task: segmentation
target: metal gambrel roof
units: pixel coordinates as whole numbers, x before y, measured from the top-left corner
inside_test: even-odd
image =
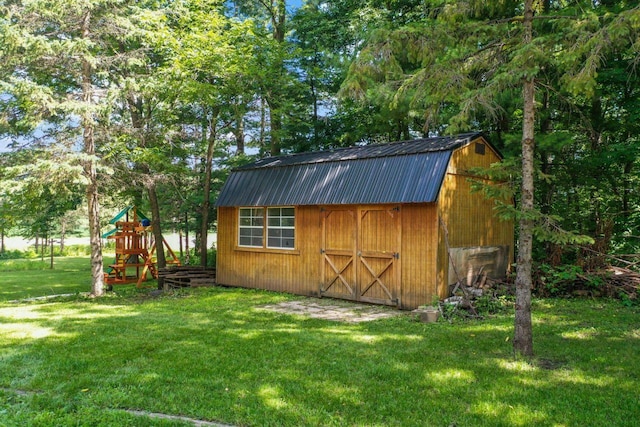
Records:
[[[405,203],[427,203],[436,201],[453,150],[465,145],[482,135],[477,132],[455,136],[418,139],[379,145],[351,147],[329,151],[307,153],[265,158],[232,171],[219,196],[216,206],[274,206]]]

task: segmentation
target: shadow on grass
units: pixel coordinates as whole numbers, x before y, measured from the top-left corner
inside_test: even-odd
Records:
[[[616,319],[592,319],[588,302],[564,303],[543,302],[536,309],[536,350],[544,362],[539,364],[514,360],[511,353],[512,319],[507,315],[482,322],[422,324],[405,317],[351,325],[253,309],[260,304],[280,302],[293,297],[251,290],[212,288],[156,299],[133,297],[0,307],[0,319],[25,333],[0,338],[3,355],[0,370],[0,388],[42,391],[29,400],[27,412],[49,411],[67,416],[94,409],[137,409],[243,425],[505,425],[632,425],[640,416],[637,394],[639,358],[637,314],[608,303],[600,310]]]

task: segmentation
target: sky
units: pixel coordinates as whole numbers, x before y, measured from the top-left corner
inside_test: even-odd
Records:
[[[9,146],[9,145],[11,142],[12,141],[8,138],[0,138],[0,153],[10,151]]]

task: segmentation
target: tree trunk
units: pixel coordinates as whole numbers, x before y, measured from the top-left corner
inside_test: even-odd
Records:
[[[50,269],[53,270],[54,268],[54,240],[51,236],[50,241]]]
[[[92,101],[92,67],[87,57],[82,59],[82,93],[85,110],[82,117],[84,153],[87,157],[84,166],[84,173],[87,180],[86,194],[88,203],[88,212],[91,255],[92,296],[97,297],[104,295],[104,278],[99,213],[99,199],[95,153],[94,125],[91,111],[87,111]],[[91,14],[88,10],[83,16],[82,29],[82,38],[88,39],[89,34]]]
[[[283,79],[285,75],[284,60],[281,55],[284,49],[280,49],[273,65],[273,69],[277,75],[274,87],[269,90],[266,99],[269,106],[270,132],[271,141],[270,148],[270,155],[275,156],[280,155],[282,147],[281,140],[282,123],[283,123],[282,103],[283,95],[281,88],[284,84]],[[273,8],[269,9],[273,31],[273,37],[280,47],[284,45],[286,33],[286,0],[276,0]]]
[[[281,138],[282,120],[281,113],[276,101],[273,99],[268,99],[270,123],[270,136],[271,140],[270,149],[270,156],[277,156],[281,154]]]
[[[202,217],[200,243],[200,266],[207,267],[208,233],[210,202],[212,164],[217,134],[215,127],[216,117],[217,119],[217,109],[213,114],[209,131],[209,134],[205,164],[203,191]]]
[[[66,231],[67,225],[67,221],[63,218],[61,221],[60,245],[60,250],[61,256],[64,252],[65,244]]]
[[[236,143],[236,154],[238,155],[245,154],[245,145],[244,124],[243,120],[244,116],[243,112],[239,105],[235,105],[235,125],[234,132]]]
[[[160,211],[157,193],[156,184],[152,177],[148,177],[145,184],[148,193],[152,217],[151,225],[152,227],[152,231],[156,245],[157,268],[160,269],[166,268],[166,260],[163,236],[161,229]],[[164,278],[158,275],[158,289],[164,289]]]
[[[534,204],[534,145],[535,107],[535,82],[533,76],[527,76],[523,85],[523,109],[522,161],[521,216],[519,223],[519,237],[516,276],[516,294],[514,340],[514,351],[516,355],[528,357],[533,356],[533,341],[531,311],[532,262],[533,230],[534,226],[532,215]],[[530,44],[532,37],[532,25],[533,17],[532,0],[526,0],[524,14],[524,44]]]
[[[4,227],[0,227],[0,254],[4,254],[6,252],[5,239],[5,234]]]
[[[185,263],[186,265],[190,265],[190,256],[189,235],[188,212],[187,214],[185,211],[185,250],[186,254],[185,259]]]
[[[265,144],[266,124],[266,110],[265,106],[266,102],[264,97],[261,97],[260,102],[260,122],[259,143],[260,149],[262,154],[266,148]]]

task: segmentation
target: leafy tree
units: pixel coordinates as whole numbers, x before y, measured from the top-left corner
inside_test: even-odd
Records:
[[[81,162],[75,153],[55,148],[46,150],[38,149],[21,150],[8,156],[11,160],[5,162],[0,181],[0,188],[3,195],[2,206],[7,206],[7,211],[4,215],[7,222],[17,226],[22,230],[22,236],[27,238],[40,237],[45,241],[52,238],[58,227],[63,216],[75,209],[83,200],[81,185]]]
[[[0,23],[0,43],[4,60],[2,92],[9,97],[2,110],[3,122],[12,132],[33,135],[35,130],[52,129],[55,133],[55,141],[81,142],[84,158],[84,173],[91,245],[92,295],[99,296],[104,293],[102,250],[101,245],[97,145],[109,136],[99,131],[107,130],[100,121],[100,110],[109,104],[106,94],[110,87],[109,72],[115,67],[134,63],[139,51],[122,52],[120,48],[133,36],[135,27],[130,19],[140,11],[135,2],[124,0],[99,0],[83,1],[71,0],[43,1],[38,0],[29,2],[17,1],[3,4],[3,19]]]
[[[214,163],[219,158],[225,156],[234,140],[227,137],[229,133],[234,134],[237,152],[244,153],[244,133],[243,120],[253,96],[251,91],[255,83],[255,76],[249,75],[254,63],[253,56],[255,49],[253,45],[256,40],[254,23],[250,19],[239,22],[224,16],[221,2],[205,2],[208,7],[203,8],[201,2],[188,3],[186,8],[174,10],[173,21],[170,26],[173,39],[168,45],[172,52],[170,65],[174,81],[181,80],[180,93],[177,104],[183,113],[181,119],[187,127],[193,146],[194,154],[200,159],[202,196],[200,210],[200,242],[199,249],[201,264],[207,266],[207,238],[212,216],[211,200]]]
[[[539,3],[528,0],[523,2],[509,1],[489,3],[476,1],[448,1],[430,2],[429,19],[424,22],[412,22],[399,28],[375,30],[352,66],[342,91],[356,97],[371,97],[381,93],[389,93],[382,102],[399,111],[406,107],[408,116],[421,111],[425,121],[425,132],[443,132],[452,133],[477,127],[481,123],[494,123],[494,127],[513,133],[516,126],[520,126],[521,184],[519,195],[519,237],[516,284],[517,289],[514,351],[529,357],[533,352],[530,306],[531,271],[534,230],[545,230],[538,221],[542,218],[534,203],[535,149],[536,131],[551,131],[540,126],[540,116],[535,111],[540,99],[535,95],[548,88],[555,93],[583,93],[590,98],[604,50],[637,49],[637,9],[630,8],[623,2],[615,2],[617,9],[613,14],[604,5],[586,2],[572,5],[549,1]],[[507,129],[502,126],[509,110],[512,116]],[[581,40],[590,40],[584,48]],[[511,99],[505,99],[504,93],[510,94]]]

